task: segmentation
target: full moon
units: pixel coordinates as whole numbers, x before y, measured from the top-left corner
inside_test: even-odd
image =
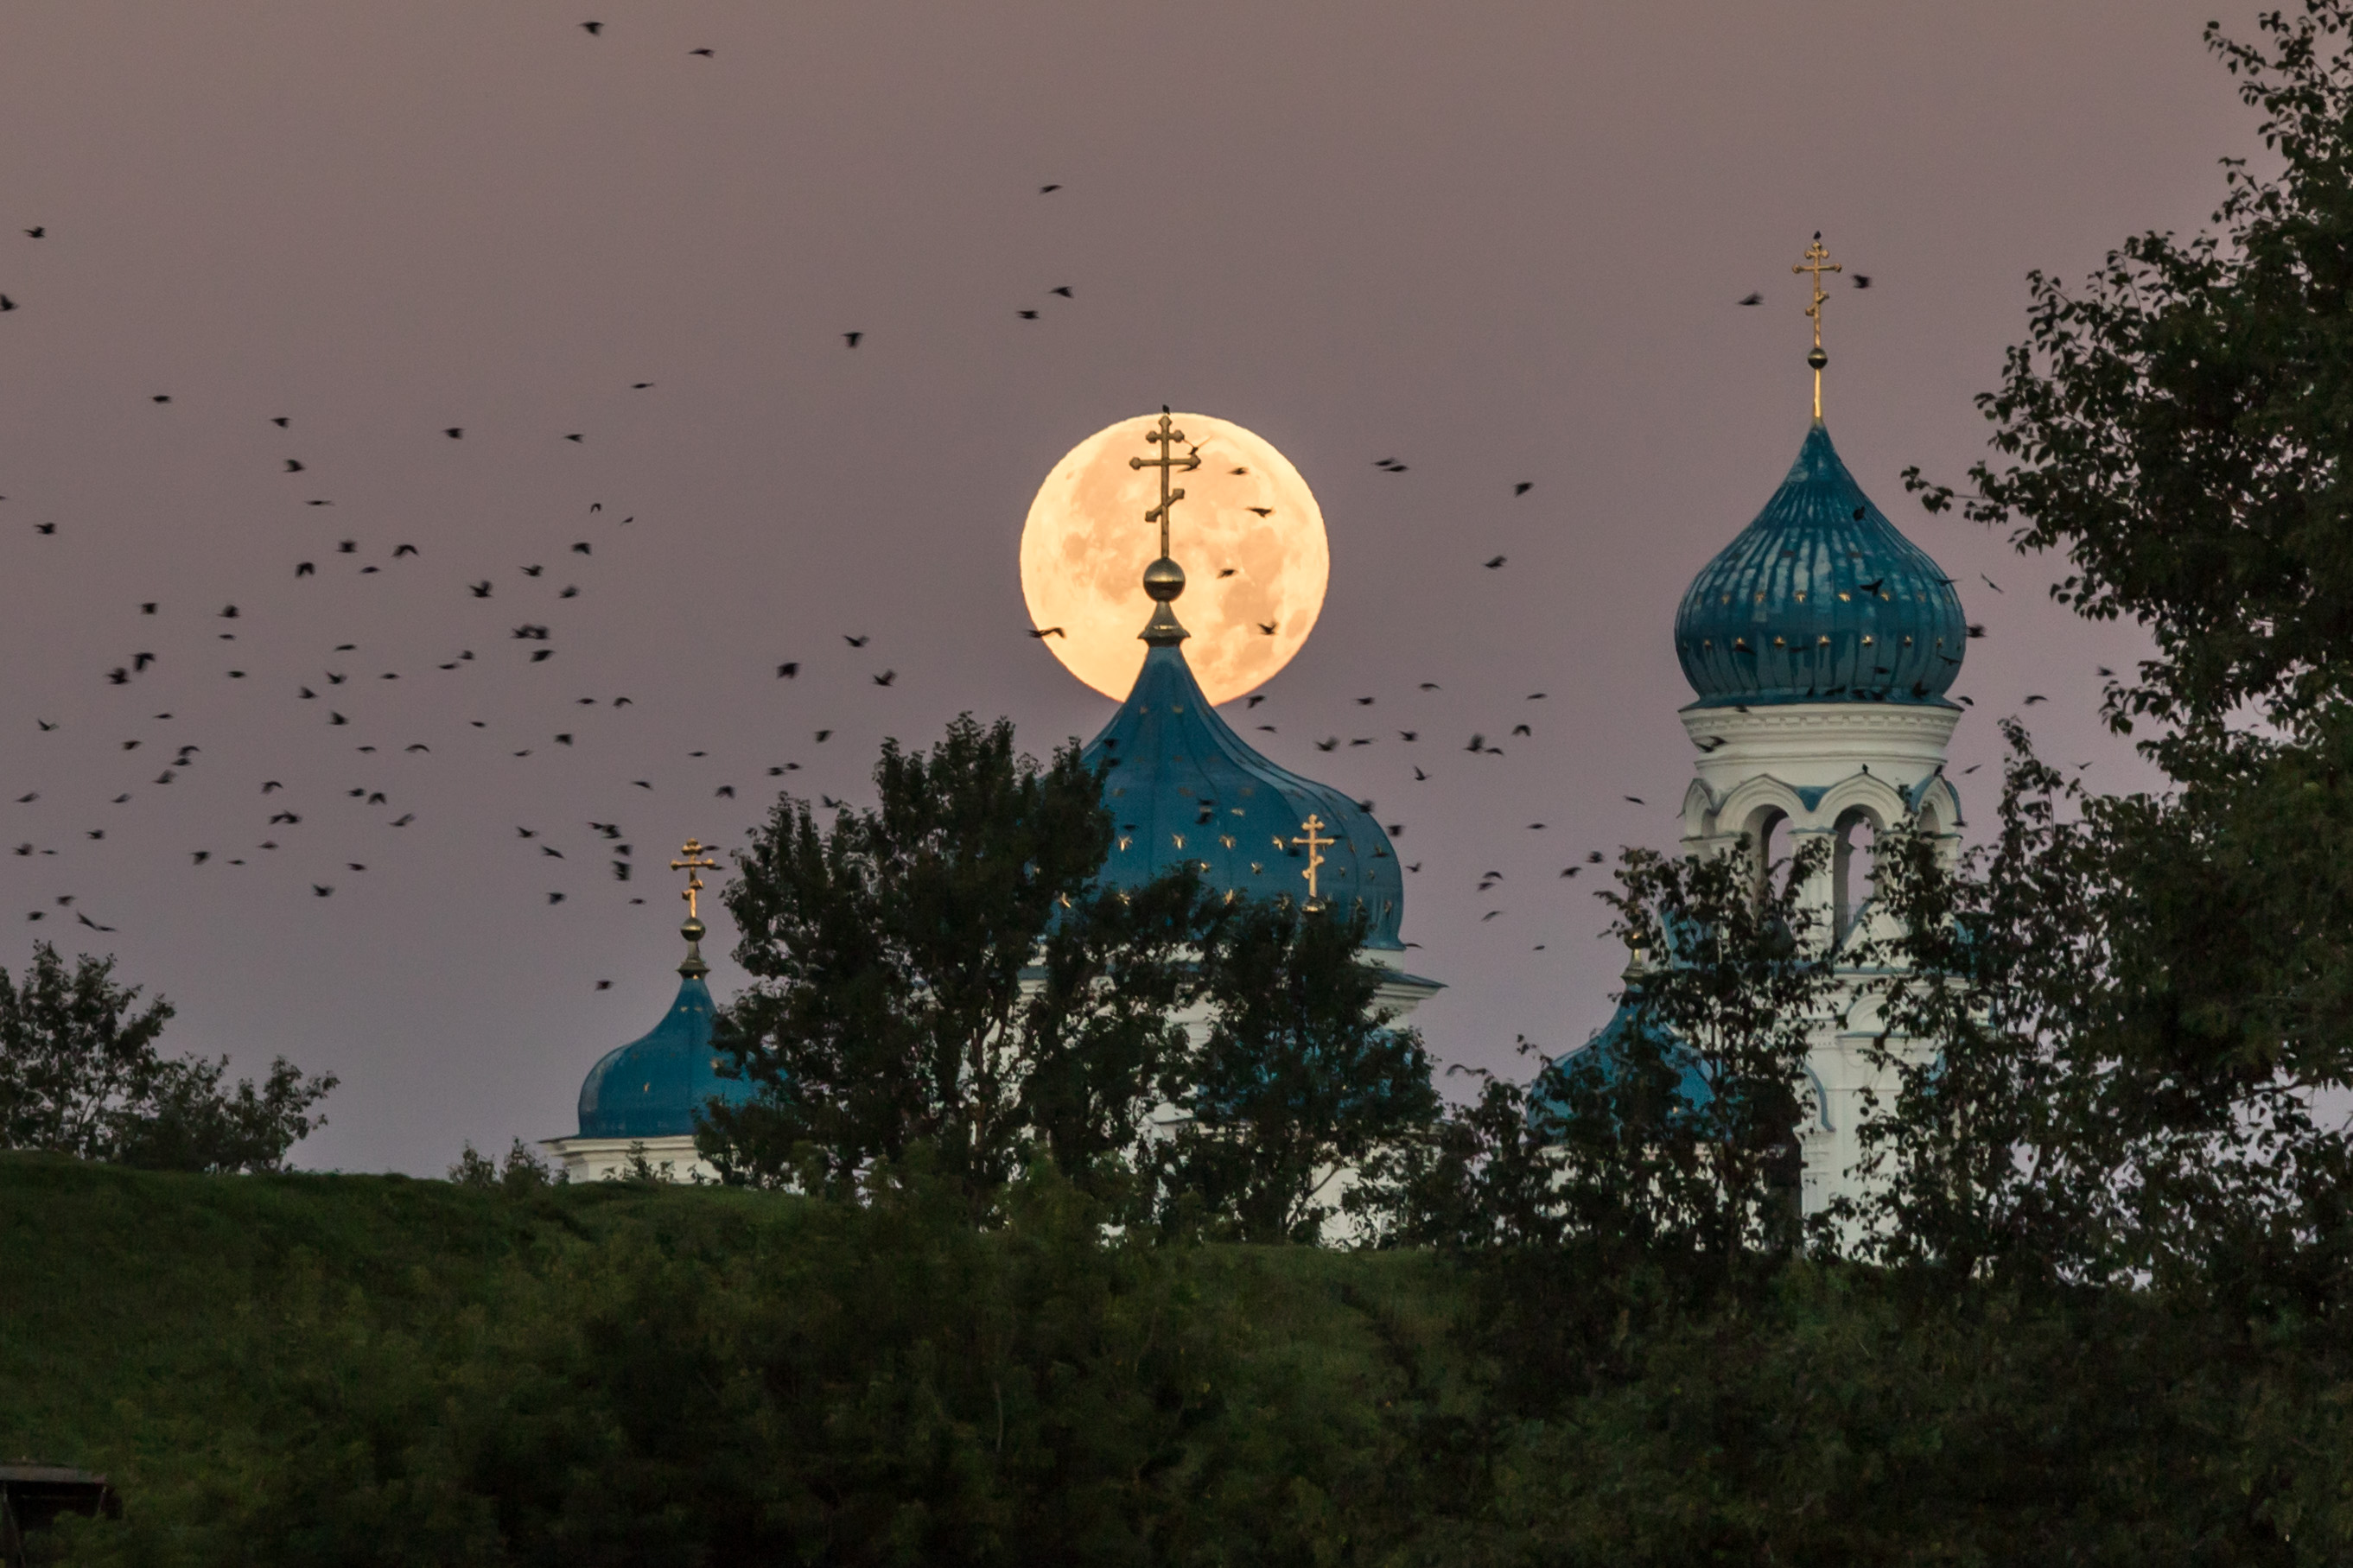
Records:
[[[1187,587],[1171,607],[1191,636],[1183,646],[1188,664],[1211,704],[1231,702],[1271,679],[1303,646],[1320,612],[1330,573],[1328,542],[1319,507],[1298,470],[1263,438],[1239,426],[1197,413],[1171,416],[1185,437],[1174,453],[1198,452],[1200,467],[1171,474],[1171,484],[1187,493],[1172,509],[1171,555],[1185,568]],[[1041,639],[1077,679],[1115,700],[1125,698],[1147,652],[1139,636],[1153,609],[1141,584],[1145,567],[1158,555],[1159,525],[1143,521],[1159,501],[1159,470],[1130,468],[1130,458],[1160,455],[1145,435],[1158,426],[1155,413],[1115,423],[1078,444],[1050,472],[1029,510],[1019,552],[1022,590],[1036,629],[1061,628]]]

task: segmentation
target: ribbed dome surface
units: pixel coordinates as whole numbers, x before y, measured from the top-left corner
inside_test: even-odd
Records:
[[[588,1073],[578,1097],[579,1135],[584,1138],[649,1138],[693,1133],[696,1112],[714,1095],[735,1104],[752,1098],[756,1087],[745,1079],[719,1079],[714,1069],[718,1062],[711,1047],[712,1000],[702,978],[684,975],[672,1007],[654,1029],[638,1040],[606,1054]]]
[[[1082,753],[1090,765],[1110,760],[1103,795],[1115,834],[1102,879],[1111,887],[1139,887],[1179,860],[1196,864],[1210,888],[1250,897],[1306,896],[1306,851],[1293,843],[1312,814],[1327,838],[1317,884],[1323,900],[1336,906],[1359,904],[1371,911],[1368,948],[1401,951],[1402,879],[1387,834],[1366,810],[1340,791],[1292,773],[1260,756],[1228,726],[1205,699],[1177,645],[1152,646],[1129,697]]]
[[[1937,564],[1894,527],[1861,490],[1837,455],[1823,424],[1816,421],[1788,476],[1758,516],[1697,574],[1683,599],[1675,622],[1676,653],[1701,707],[1852,700],[1939,705],[1959,670],[1968,633],[1959,597]]]

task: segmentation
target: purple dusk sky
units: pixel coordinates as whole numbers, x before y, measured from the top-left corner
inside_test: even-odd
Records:
[[[1672,842],[1692,760],[1669,628],[1682,588],[1778,483],[1806,428],[1804,286],[1788,272],[1813,230],[1874,287],[1832,290],[1829,426],[1861,483],[1954,577],[1989,638],[1970,645],[1956,769],[1995,761],[1994,721],[2026,698],[2047,755],[2112,786],[2146,778],[2094,719],[2095,667],[2134,658],[2131,628],[2085,626],[2043,597],[2052,565],[1905,501],[1902,468],[1957,480],[1984,437],[1972,403],[2021,330],[2029,268],[2077,278],[2132,231],[2201,225],[2253,124],[2199,39],[2211,0],[1978,0],[1972,4],[935,5],[421,0],[396,5],[79,0],[0,11],[0,813],[8,968],[42,938],[103,953],[179,1007],[167,1042],[258,1071],[278,1052],[344,1079],[303,1163],[438,1173],[460,1148],[568,1133],[582,1073],[659,1018],[675,985],[678,843],[739,844],[783,784],[860,800],[881,737],[926,745],[958,710],[1013,717],[1032,751],[1092,733],[1112,710],[1026,637],[1015,547],[1028,502],[1055,458],[1099,426],[1166,403],[1236,420],[1274,442],[1314,486],[1332,531],[1332,586],[1318,630],[1257,711],[1271,759],[1370,798],[1403,835],[1413,967],[1450,985],[1418,1018],[1440,1060],[1506,1068],[1514,1035],[1564,1049],[1606,1018],[1618,969],[1584,852]],[[620,824],[641,872],[619,884],[590,821]],[[1525,721],[1535,731],[1494,761],[1461,750]],[[1962,780],[1979,823],[1994,792],[1989,767]]]

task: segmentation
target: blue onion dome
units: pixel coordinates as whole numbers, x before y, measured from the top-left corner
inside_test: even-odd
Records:
[[[1366,908],[1371,914],[1366,947],[1401,952],[1402,877],[1388,837],[1366,807],[1338,790],[1291,773],[1259,755],[1218,715],[1200,689],[1178,645],[1183,632],[1153,637],[1141,671],[1124,703],[1082,752],[1084,762],[1105,768],[1103,801],[1112,815],[1113,843],[1100,879],[1110,888],[1139,888],[1176,862],[1193,863],[1211,889],[1234,897],[1306,897],[1304,826],[1311,817],[1320,823],[1317,892],[1326,905]]]
[[[1696,575],[1678,608],[1674,634],[1679,661],[1702,707],[1852,700],[1943,706],[1964,657],[1968,626],[1951,581],[1926,553],[1905,537],[1860,489],[1817,418],[1787,477],[1756,519]]]
[[[693,945],[681,968],[681,983],[670,1009],[649,1034],[600,1058],[585,1080],[578,1099],[579,1137],[646,1139],[694,1133],[697,1114],[714,1096],[733,1105],[753,1099],[757,1088],[747,1079],[719,1077],[721,1059],[712,1047],[713,1001],[702,976],[708,972]],[[700,921],[691,919],[687,927],[691,945],[703,933]]]

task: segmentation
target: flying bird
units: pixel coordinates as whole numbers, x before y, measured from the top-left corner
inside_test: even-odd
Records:
[[[52,535],[56,533],[58,525],[54,522],[46,522],[36,525],[37,533],[47,535]]]
[[[299,460],[290,458],[285,460],[286,466],[282,472],[292,473],[305,471],[305,465]]]
[[[1514,496],[1523,496],[1530,491],[1534,485],[1534,481],[1520,481],[1514,485]]]
[[[887,669],[882,673],[871,678],[875,685],[882,687],[891,687],[896,679],[896,669]]]
[[[28,237],[37,239],[45,237],[46,234],[46,226],[37,226],[24,230]]]
[[[490,581],[487,580],[468,585],[472,595],[478,598],[487,598],[491,595],[492,586]]]
[[[1237,574],[1238,569],[1231,567],[1221,569],[1217,575],[1220,580]]]
[[[581,443],[586,439],[583,433],[569,433],[563,437],[568,441]]]
[[[599,21],[588,21],[579,24],[582,29],[592,36],[600,35],[605,24]]]
[[[1277,623],[1254,623],[1262,635],[1273,636],[1277,629]]]
[[[294,574],[299,578],[306,576],[315,575],[315,563],[307,562],[298,563]]]
[[[1039,189],[1039,195],[1050,194],[1063,188],[1060,183],[1043,184]]]
[[[688,51],[691,56],[707,58],[715,58],[715,53],[713,49],[707,47],[700,47]]]
[[[844,638],[845,642],[853,648],[861,648],[871,641],[871,635],[851,636],[845,634]]]
[[[1050,289],[1050,293],[1067,299],[1074,298],[1071,286],[1059,286]]]
[[[1968,624],[1967,629],[1967,637],[1972,639],[1984,638],[1987,635],[1986,629],[1982,624]]]
[[[1065,628],[1059,626],[1029,629],[1027,634],[1030,638],[1041,640],[1048,637],[1063,637],[1067,639]]]
[[[1246,509],[1262,519],[1271,516],[1274,509],[1266,507],[1250,507]]]
[[[849,331],[842,334],[847,346],[854,350],[860,343],[864,334],[860,331]]]
[[[1021,310],[1017,312],[1021,319],[1028,320],[1036,320],[1039,318],[1039,312],[1035,310]]]
[[[1622,798],[1627,801],[1638,805],[1647,805],[1641,797],[1626,795]]]
[[[1981,580],[1986,582],[1987,585],[1999,594],[2004,591],[1988,576],[1981,573]]]
[[[1504,565],[1507,560],[1507,556],[1499,554],[1482,563],[1488,569],[1498,569]]]
[[[1761,292],[1752,292],[1737,301],[1738,305],[1744,307],[1752,307],[1761,305],[1765,298]]]
[[[797,679],[799,667],[797,660],[778,665],[776,672],[779,679]],[[627,699],[617,700],[617,703],[628,700]]]
[[[2042,694],[2029,694],[2023,700],[2023,705],[2029,706],[2048,700],[2047,697]]]
[[[1854,287],[1859,289],[1866,289],[1873,286],[1873,276],[1858,274],[1852,279]]]
[[[1321,752],[1330,752],[1335,749],[1337,745],[1337,738],[1334,737],[1314,742],[1315,749]]]

